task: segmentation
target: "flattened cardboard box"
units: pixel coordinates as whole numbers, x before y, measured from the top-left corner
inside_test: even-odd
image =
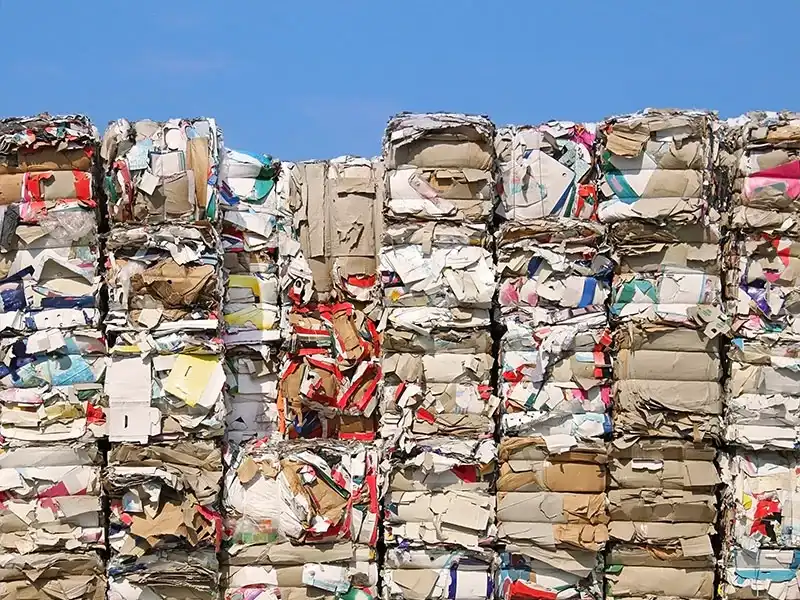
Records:
[[[299,163],[293,166],[293,184],[288,191],[294,229],[300,243],[294,252],[301,252],[307,262],[302,277],[313,289],[320,301],[328,301],[334,298],[369,301],[374,294],[377,281],[377,251],[381,234],[381,213],[383,201],[383,170],[380,161],[350,157],[340,157],[329,161]]]

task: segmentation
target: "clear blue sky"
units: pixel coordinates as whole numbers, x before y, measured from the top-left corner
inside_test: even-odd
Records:
[[[497,124],[535,122],[552,118],[592,120],[649,106],[708,107],[727,117],[758,108],[799,108],[800,78],[796,72],[799,45],[793,32],[800,19],[800,0],[748,2],[737,0],[483,0],[352,0],[239,1],[173,0],[122,2],[115,0],[0,0],[0,22],[4,23],[0,115],[76,112],[88,113],[102,131],[109,120],[204,115],[217,117],[229,146],[294,160],[331,157],[345,153],[367,155],[379,153],[382,130],[389,115],[403,110],[426,111],[445,110],[488,114]]]

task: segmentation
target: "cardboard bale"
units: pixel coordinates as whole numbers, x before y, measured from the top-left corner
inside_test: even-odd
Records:
[[[103,385],[107,365],[106,346],[102,332],[90,329],[60,330],[50,329],[35,332],[27,336],[0,339],[0,349],[9,362],[4,375],[0,380],[0,435],[10,443],[38,445],[93,441],[107,436],[108,404]]]
[[[728,352],[730,374],[726,385],[725,440],[738,446],[759,450],[765,448],[780,450],[794,450],[800,439],[800,395],[796,391],[796,366],[798,359],[798,344],[777,333],[759,335],[755,339],[735,338]]]
[[[0,333],[9,334],[82,327],[99,328],[100,298],[98,215],[98,203],[93,171],[99,136],[89,119],[81,115],[53,116],[44,114],[36,117],[1,119],[0,124],[0,205],[2,212],[0,227],[0,293],[2,297],[2,312],[0,316]]]
[[[638,324],[617,330],[616,344],[614,396],[615,400],[615,428],[621,434],[714,441],[721,436],[723,407],[722,372],[717,341],[696,328],[672,327],[665,324]]]
[[[730,135],[733,139],[733,175],[730,188],[732,196],[731,223],[734,228],[746,232],[765,231],[775,233],[781,231],[797,238],[797,227],[792,225],[799,206],[796,185],[800,146],[800,116],[791,112],[753,112],[729,121]]]
[[[304,438],[372,439],[375,434],[375,422],[381,391],[380,339],[374,323],[364,312],[350,303],[341,302],[336,304],[317,304],[292,308],[289,313],[289,330],[290,350],[284,354],[281,369],[279,393],[279,426],[284,436],[291,439]]]
[[[384,496],[384,531],[387,545],[420,548],[441,546],[476,549],[491,542],[496,537],[495,514],[495,498],[490,489],[490,482],[495,468],[496,448],[492,439],[475,440],[453,437],[431,438],[420,444],[408,441],[404,447],[396,448],[384,460],[384,477],[388,488]]]
[[[109,293],[109,311],[105,322],[109,332],[146,332],[155,337],[197,332],[214,338],[220,325],[222,294],[222,255],[219,235],[209,223],[194,225],[168,225],[153,227],[116,228],[111,231],[107,244],[109,265],[106,276]]]
[[[294,441],[271,444],[255,440],[241,446],[232,446],[227,449],[225,459],[228,468],[225,481],[225,545],[229,556],[234,557],[254,546],[264,548],[287,543],[312,547],[318,544],[349,542],[374,548],[377,542],[379,512],[377,479],[378,453],[374,446],[357,442],[329,441]]]
[[[179,441],[173,443],[142,446],[130,444],[113,444],[109,456],[103,483],[110,500],[109,544],[113,555],[123,561],[150,555],[155,563],[161,565],[157,557],[160,552],[180,548],[192,554],[194,550],[207,548],[213,551],[220,548],[223,534],[223,522],[220,512],[220,498],[222,471],[222,459],[220,451],[212,441]]]
[[[494,597],[495,585],[495,554],[490,550],[471,551],[463,550],[451,550],[440,548],[393,548],[387,548],[382,574],[383,588],[383,599],[388,600],[489,600]]]
[[[730,452],[721,462],[723,478],[726,484],[724,499],[725,517],[723,524],[728,542],[752,553],[760,548],[773,549],[792,549],[800,546],[800,530],[793,524],[800,513],[796,508],[796,493],[798,486],[798,460],[794,453],[766,451],[755,452],[742,449]]]
[[[104,187],[108,201],[108,218],[111,224],[152,225],[182,222],[217,221],[219,202],[219,165],[222,152],[222,133],[213,118],[196,118],[192,119],[173,119],[163,122],[143,120],[132,123],[122,118],[110,123],[103,137],[101,152],[105,170]]]
[[[283,214],[290,218],[281,248],[283,287],[291,303],[300,306],[315,302],[332,302],[337,299],[369,304],[376,301],[379,283],[377,258],[382,225],[380,217],[383,205],[383,166],[379,160],[345,156],[326,161],[304,162],[282,167],[281,177],[286,206]]]
[[[543,219],[596,220],[597,200],[595,181],[595,158],[593,150],[597,124],[562,121],[550,121],[536,126],[524,125],[498,128],[495,138],[495,150],[499,165],[501,203],[498,207],[499,216],[513,222],[528,222]]]
[[[533,597],[549,597],[563,594],[567,597],[579,597],[588,600],[601,600],[603,596],[603,565],[602,554],[577,550],[549,550],[521,545],[509,547],[500,556],[496,597],[503,600],[520,600]]]
[[[71,444],[54,442],[34,445],[11,443],[0,449],[0,493],[2,497],[0,504],[0,547],[4,553],[26,554],[43,552],[76,551],[87,552],[104,549],[105,543],[101,480],[102,455],[92,440],[82,442],[70,440]]]
[[[745,600],[759,597],[777,600],[795,600],[800,597],[800,592],[794,584],[797,578],[798,564],[798,550],[764,550],[752,551],[736,548],[728,556],[722,572],[721,597],[727,599]]]
[[[98,553],[73,551],[20,554],[6,552],[0,555],[0,597],[4,600],[62,600],[68,597],[77,600],[105,600],[106,584],[103,563]]]
[[[666,600],[678,599],[685,600],[711,600],[714,596],[714,568],[683,568],[606,565],[606,594],[615,598],[650,598],[655,595]]]
[[[574,443],[604,436],[611,431],[611,421],[607,411],[611,403],[611,378],[610,335],[604,328],[606,318],[601,314],[585,319],[576,319],[557,325],[536,325],[523,314],[506,317],[507,330],[503,339],[501,353],[502,367],[500,388],[504,410],[501,424],[504,435],[525,436],[540,436],[553,439],[570,437]]]
[[[491,354],[478,351],[491,348],[476,348],[467,337],[463,345],[454,342],[448,345],[446,352],[414,353],[386,352],[383,356],[382,367],[385,378],[384,392],[381,408],[381,437],[399,441],[442,436],[486,438],[493,435],[495,427],[494,417],[500,401],[493,393],[490,377],[493,360]],[[433,332],[430,337],[438,340],[438,332]]]
[[[285,543],[272,546],[267,550],[252,547],[234,557],[226,560],[222,568],[222,581],[223,597],[227,600],[237,598],[241,594],[273,595],[294,600],[350,598],[373,598],[377,596],[378,568],[374,549],[345,543],[325,544],[310,546],[295,546]]]
[[[639,113],[608,118],[598,129],[598,149],[602,181],[600,187],[601,203],[598,213],[601,221],[614,224],[629,220],[688,224],[718,219],[713,202],[709,202],[712,180],[711,166],[714,159],[713,130],[716,124],[716,116],[711,112],[687,110],[648,109]]]
[[[607,582],[611,566],[655,569],[654,574],[664,570],[704,568],[713,574],[715,551],[710,537],[716,533],[717,507],[716,490],[721,482],[715,463],[716,451],[712,445],[673,439],[651,439],[616,440],[610,448],[608,505],[609,517],[608,531],[611,547],[607,563]],[[639,597],[639,593],[631,592],[631,597]],[[669,589],[660,592],[671,596]],[[650,593],[658,593],[654,587]]]
[[[219,565],[216,554],[210,549],[188,552],[181,550],[168,550],[142,556],[114,556],[108,563],[108,597],[124,600],[135,600],[143,595],[160,600],[185,600],[189,598],[197,600],[217,600],[219,596]]]
[[[548,550],[579,550],[593,553],[602,550],[608,538],[606,502],[606,457],[601,445],[596,443],[577,448],[569,439],[562,445],[547,446],[546,441],[553,443],[553,439],[504,437],[499,448],[499,473],[496,483],[498,535],[504,543]]]
[[[381,395],[380,337],[376,324],[380,316],[377,265],[377,250],[381,224],[379,217],[383,202],[382,166],[380,161],[341,156],[334,160],[283,165],[278,182],[278,196],[283,205],[286,225],[279,235],[279,253],[282,312],[282,333],[286,341],[282,362],[278,409],[281,436],[288,439],[334,438],[364,441],[374,439],[377,426],[377,410]]]

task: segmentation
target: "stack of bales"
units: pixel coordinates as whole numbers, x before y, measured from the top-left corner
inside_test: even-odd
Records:
[[[0,347],[3,355],[0,384],[0,597],[66,597],[85,600],[103,599],[105,588],[104,566],[96,551],[105,548],[101,482],[102,454],[97,442],[106,436],[107,407],[102,385],[106,364],[106,344],[100,328],[100,254],[96,163],[99,135],[86,116],[42,116],[0,120]]]
[[[142,594],[171,597],[192,593],[195,598],[215,598],[219,592],[217,555],[224,527],[220,511],[222,460],[218,439],[225,429],[223,347],[219,332],[222,320],[222,248],[217,230],[218,184],[222,137],[213,119],[200,118],[162,122],[117,120],[109,125],[102,146],[109,227],[106,267],[109,303],[106,324],[112,356],[105,383],[109,404],[109,437],[111,445],[104,485],[111,499],[108,539],[112,551],[108,568],[110,593],[120,597],[137,597]]]
[[[597,220],[596,172],[593,154],[595,125],[566,122],[550,122],[537,126],[500,128],[495,141],[501,178],[499,214],[503,219],[496,234],[499,278],[499,311],[503,332],[500,349],[499,389],[503,407],[500,448],[500,475],[497,485],[497,517],[500,541],[503,545],[498,593],[507,600],[567,590],[596,597],[602,596],[602,550],[607,539],[605,447],[602,438],[610,432],[611,377],[610,342],[606,310],[611,268],[605,243],[604,228]]]
[[[386,448],[382,464],[385,489],[384,506],[386,555],[383,572],[384,595],[388,598],[488,598],[492,595],[494,554],[490,548],[496,536],[493,478],[496,464],[495,417],[499,400],[491,393],[493,359],[490,320],[495,274],[488,227],[491,221],[494,190],[494,126],[484,117],[440,113],[432,114],[401,114],[391,119],[383,141],[386,173],[386,200],[380,261],[385,312],[383,369],[384,385],[381,436]]]
[[[225,456],[228,468],[225,484],[226,536],[223,577],[226,599],[256,594],[271,597],[369,598],[377,595],[378,491],[378,450],[374,442],[380,381],[379,342],[377,331],[377,269],[376,242],[382,185],[379,162],[345,156],[335,160],[282,165],[276,188],[278,274],[281,291],[282,350],[275,427],[244,444],[228,446]]]
[[[602,173],[600,219],[609,226],[610,239],[618,265],[612,288],[611,317],[615,328],[613,442],[610,459],[609,526],[611,545],[606,564],[606,592],[617,598],[659,595],[709,600],[713,595],[715,554],[711,542],[716,516],[714,491],[719,480],[714,463],[714,443],[719,439],[722,411],[720,337],[728,328],[721,309],[720,232],[712,169],[715,150],[714,115],[698,111],[648,110],[641,113],[610,119],[600,127],[597,153]]]
[[[722,470],[728,487],[725,494],[723,596],[728,598],[763,597],[783,599],[797,597],[798,552],[800,545],[795,509],[800,457],[796,454],[800,437],[800,321],[798,315],[797,293],[800,277],[796,271],[800,258],[800,186],[800,115],[793,113],[752,113],[730,121],[721,172],[731,174],[731,214],[727,261],[727,302],[733,321],[733,340],[728,352],[730,374],[727,385],[725,420],[725,438],[730,448]]]

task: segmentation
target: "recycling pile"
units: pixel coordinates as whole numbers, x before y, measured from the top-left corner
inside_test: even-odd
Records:
[[[112,354],[105,381],[108,409],[110,450],[104,484],[110,500],[109,542],[111,553],[108,565],[109,591],[115,598],[173,597],[217,598],[219,571],[216,554],[222,544],[223,528],[220,506],[222,463],[219,441],[225,430],[223,346],[220,334],[223,312],[222,246],[216,227],[222,137],[213,119],[200,119],[161,122],[116,120],[109,125],[102,146],[109,227],[106,263],[108,313],[105,323]]]
[[[85,116],[38,116],[0,120],[0,349],[2,356],[0,383],[0,596],[14,598],[59,596],[68,590],[70,599],[103,598],[106,578],[97,551],[105,548],[101,482],[102,455],[98,443],[106,434],[107,412],[101,389],[106,365],[106,344],[100,328],[100,256],[97,189],[93,175],[99,140],[98,132]]]
[[[278,250],[280,235],[285,226],[284,208],[278,185],[280,162],[267,155],[260,155],[225,149],[220,168],[221,236],[224,254],[225,293],[223,305],[226,385],[226,439],[234,444],[253,438],[270,438],[281,435],[277,413],[281,315]]]
[[[602,552],[607,536],[605,452],[602,437],[610,431],[611,374],[610,341],[605,305],[611,268],[604,242],[604,228],[597,220],[596,172],[593,153],[595,125],[553,121],[542,125],[500,128],[495,139],[501,181],[498,213],[503,220],[496,234],[499,282],[499,313],[504,332],[501,340],[499,389],[502,400],[500,475],[497,485],[497,514],[500,542],[505,544],[499,591],[506,600],[567,589],[601,598]],[[548,572],[544,580],[537,574]]]
[[[490,317],[495,281],[490,232],[494,192],[494,127],[487,118],[454,114],[403,114],[390,119],[384,139],[383,155],[386,172],[386,196],[380,265],[385,313],[383,368],[384,386],[381,432],[385,451],[383,456],[385,557],[383,576],[384,594],[390,598],[488,598],[492,596],[494,554],[490,547],[496,539],[495,502],[492,484],[496,467],[495,416],[500,401],[491,393],[493,361]]]
[[[800,508],[800,319],[800,114],[757,112],[721,122],[711,112],[649,109],[594,125],[561,121],[496,129],[486,117],[450,113],[400,114],[389,120],[380,160],[351,157],[296,163],[225,148],[213,118],[110,123],[103,139],[83,115],[0,119],[0,600],[311,600],[603,600],[800,599]]]
[[[714,492],[719,480],[714,464],[714,444],[720,437],[722,406],[719,336],[728,328],[721,309],[720,248],[719,216],[712,178],[715,118],[712,114],[695,111],[648,110],[641,113],[608,119],[600,128],[597,152],[602,174],[599,217],[606,224],[618,266],[614,277],[610,310],[615,329],[613,443],[610,454],[610,549],[606,566],[606,593],[617,598],[657,595],[700,599],[713,597],[715,556],[711,541],[716,515]]]
[[[797,519],[798,463],[797,445],[800,440],[800,325],[797,302],[800,256],[800,186],[800,115],[792,113],[752,113],[729,122],[728,159],[721,161],[731,175],[730,237],[727,254],[727,301],[733,324],[733,337],[728,356],[730,373],[726,390],[725,439],[730,448],[723,473],[727,487],[724,499],[724,565],[722,594],[730,599],[757,596],[780,599],[797,597],[798,552],[800,548]]]

